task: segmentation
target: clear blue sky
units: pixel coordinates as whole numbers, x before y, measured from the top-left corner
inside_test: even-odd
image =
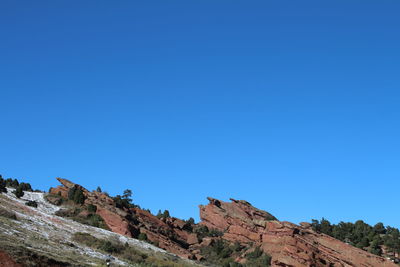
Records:
[[[334,222],[362,219],[371,224],[378,222],[400,227],[399,199],[400,175],[400,1],[89,1],[20,1],[2,0],[0,6],[0,152],[0,173],[4,176],[22,179],[43,190],[57,185],[56,176],[67,178],[93,190],[99,185],[114,196],[127,188],[132,189],[136,203],[155,212],[159,209],[169,209],[173,216],[198,218],[198,205],[207,203],[206,197],[246,199],[255,206],[270,212],[280,219],[297,222],[324,217]]]

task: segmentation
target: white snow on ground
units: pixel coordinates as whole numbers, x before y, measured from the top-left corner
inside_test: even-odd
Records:
[[[59,241],[61,244],[67,242],[72,243],[81,249],[75,250],[84,255],[103,260],[107,259],[108,255],[96,251],[90,248],[86,247],[74,242],[72,239],[73,234],[77,232],[86,232],[98,238],[112,240],[118,240],[123,243],[127,243],[135,247],[176,256],[164,250],[145,242],[123,236],[103,229],[81,224],[69,219],[56,216],[55,212],[61,208],[46,201],[44,197],[44,193],[38,192],[24,192],[24,196],[19,199],[12,193],[15,190],[12,188],[7,188],[8,191],[6,195],[10,202],[17,202],[22,205],[23,205],[24,209],[29,209],[32,211],[27,214],[15,210],[16,216],[24,220],[19,220],[14,223],[22,223],[21,227],[35,233],[39,236],[41,236],[46,239]],[[5,228],[0,225],[0,231],[5,234],[12,235],[18,234],[18,231]],[[26,206],[25,203],[30,200],[38,202],[38,207],[36,208]],[[124,262],[116,258],[114,263],[121,265],[128,265]],[[63,249],[70,250],[74,249],[64,244]],[[7,207],[7,205],[4,205],[0,200],[0,206]]]

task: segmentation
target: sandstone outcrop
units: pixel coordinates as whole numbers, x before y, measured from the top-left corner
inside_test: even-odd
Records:
[[[138,237],[140,233],[146,234],[147,240],[166,250],[185,258],[194,259],[195,255],[190,251],[189,246],[198,243],[197,235],[192,233],[186,229],[187,225],[185,221],[175,218],[159,218],[147,211],[139,208],[130,208],[118,207],[113,199],[106,194],[95,191],[91,192],[79,185],[65,179],[56,178],[62,185],[55,188],[51,188],[49,194],[48,199],[51,199],[51,195],[60,195],[67,199],[69,190],[75,187],[81,188],[85,197],[84,205],[92,205],[96,206],[96,212],[104,221],[111,231],[130,237]]]
[[[382,257],[377,256],[342,242],[326,235],[314,232],[309,222],[298,225],[289,222],[279,221],[271,214],[256,208],[246,201],[231,199],[231,203],[208,197],[209,205],[200,205],[200,215],[201,221],[198,225],[176,218],[155,216],[148,211],[137,207],[119,207],[113,199],[104,193],[88,190],[65,179],[57,178],[62,185],[55,188],[51,188],[50,193],[67,197],[70,189],[74,187],[79,187],[85,195],[85,205],[93,204],[97,208],[96,212],[112,231],[129,237],[142,238],[144,233],[148,241],[168,251],[188,259],[203,260],[201,253],[202,248],[211,246],[215,241],[221,238],[229,243],[234,244],[238,243],[245,248],[249,248],[248,252],[259,246],[264,252],[272,256],[272,266],[278,267],[346,267],[350,266],[381,267],[395,267],[396,265]],[[223,236],[200,236],[194,229],[202,226],[219,231]],[[245,254],[237,257],[235,261],[246,262]]]
[[[55,178],[62,184],[62,186],[58,186],[55,188],[50,188],[49,193],[53,194],[54,195],[59,195],[65,198],[68,198],[68,191],[75,186],[83,190],[86,195],[88,192],[85,188],[66,179],[65,179],[58,177],[59,178]]]
[[[261,247],[265,252],[272,256],[272,266],[291,266],[295,267],[316,266],[369,266],[373,267],[384,266],[396,266],[395,264],[383,258],[354,247],[324,234],[319,234],[311,230],[308,223],[300,226],[287,222],[282,222],[278,221],[270,214],[252,207],[248,202],[231,199],[233,202],[225,202],[209,198],[209,204],[205,206],[200,206],[200,213],[201,223],[211,228],[215,228],[224,233],[223,238],[232,242],[251,243]]]

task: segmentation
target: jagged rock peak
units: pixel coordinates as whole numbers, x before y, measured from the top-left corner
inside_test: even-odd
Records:
[[[73,188],[76,184],[66,179],[59,177],[55,178],[64,186],[70,189],[71,188]]]
[[[210,197],[206,197],[209,201],[209,205],[217,207],[223,212],[229,213],[230,216],[235,217],[246,220],[248,219],[253,220],[278,220],[273,215],[265,211],[258,209],[254,207],[248,202],[244,200],[237,200],[230,197],[231,202],[226,202]],[[200,205],[200,210],[204,210],[206,206]]]

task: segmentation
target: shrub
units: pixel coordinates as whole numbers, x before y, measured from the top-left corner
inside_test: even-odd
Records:
[[[209,229],[207,226],[201,225],[198,226],[194,228],[194,234],[195,232],[200,240],[201,240],[205,237],[219,237],[223,235],[224,234],[220,231],[216,229]]]
[[[201,248],[201,254],[209,261],[216,264],[221,265],[229,266],[229,263],[234,261],[230,257],[233,252],[233,250],[232,250],[227,242],[221,239],[216,239],[210,246]]]
[[[59,206],[63,204],[64,200],[64,199],[61,195],[57,194],[47,194],[44,196],[47,201],[52,204],[55,205]]]
[[[13,192],[17,198],[21,198],[24,194],[23,189],[22,191],[22,187],[18,186],[16,190],[13,191]]]
[[[97,206],[93,205],[94,204],[90,204],[87,206],[87,210],[92,213],[95,213],[97,210]]]
[[[100,242],[100,246],[99,244],[98,249],[102,250],[108,253],[118,253],[122,250],[115,245],[109,241],[105,241],[101,240]]]
[[[110,230],[109,228],[101,216],[97,214],[90,214],[81,222],[83,223],[94,227],[101,228],[106,230]]]
[[[262,257],[263,251],[259,248],[261,247],[257,247],[254,249],[255,250],[251,252],[246,255],[246,258],[249,259],[255,259],[260,257],[261,255]]]
[[[129,261],[133,263],[138,263],[144,266],[155,267],[159,266],[166,267],[184,267],[188,265],[177,262],[177,258],[167,258],[164,254],[162,257],[158,257],[155,255],[147,255],[139,251],[135,248],[130,246],[126,242],[123,246],[120,242],[112,242],[108,240],[99,239],[87,233],[74,233],[73,240],[77,242],[92,248],[104,251],[108,253],[112,254]]]
[[[164,219],[172,217],[170,215],[170,214],[168,210],[164,210],[164,212],[161,212],[161,210],[159,210],[156,216],[156,217],[160,219],[164,218]]]
[[[82,216],[78,214],[80,214],[82,210],[79,208],[72,208],[68,209],[61,209],[55,212],[55,215],[62,217],[71,218],[71,219],[80,223],[107,230],[111,230],[109,228],[103,219],[100,215],[91,213],[86,216]]]
[[[247,263],[246,261],[246,266],[257,267],[270,266],[271,261],[272,257],[264,253],[260,247],[256,247],[254,250],[246,255]]]
[[[38,205],[36,201],[28,201],[25,203],[28,207],[29,206],[36,208],[38,207]]]
[[[75,185],[75,186],[71,188],[68,192],[68,199],[73,201],[74,203],[79,204],[84,204],[85,198],[83,191],[79,186]]]
[[[138,239],[143,241],[147,241],[148,239],[146,234],[145,233],[141,233],[138,235]]]
[[[194,218],[190,217],[187,221],[187,223],[192,225],[196,223],[195,222]]]

